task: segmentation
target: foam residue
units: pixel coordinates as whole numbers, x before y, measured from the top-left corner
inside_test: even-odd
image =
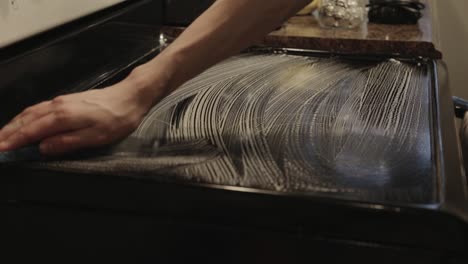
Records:
[[[48,163],[48,168],[145,177],[159,175],[185,181],[250,187],[281,191],[295,191],[338,196],[345,198],[422,202],[435,200],[434,178],[431,172],[431,148],[429,124],[429,80],[425,67],[391,60],[377,63],[356,63],[324,58],[309,58],[285,55],[256,55],[248,54],[232,58],[217,65],[185,84],[153,108],[130,139],[158,143],[145,151],[126,150],[124,146],[110,155],[89,160]]]

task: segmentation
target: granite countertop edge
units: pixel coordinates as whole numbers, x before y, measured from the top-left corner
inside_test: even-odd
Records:
[[[335,38],[308,37],[296,36],[282,36],[270,34],[255,44],[262,46],[266,46],[276,48],[289,48],[310,50],[323,51],[333,53],[338,53],[361,55],[380,55],[418,58],[420,57],[432,59],[442,59],[442,53],[436,49],[433,43],[425,41],[409,41],[387,40],[371,39]],[[177,38],[185,29],[185,27],[169,26],[163,26],[160,33],[172,38]]]

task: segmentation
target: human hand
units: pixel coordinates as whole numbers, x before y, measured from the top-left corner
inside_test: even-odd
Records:
[[[55,155],[69,152],[84,148],[95,147],[111,143],[128,135],[137,128],[142,119],[153,103],[137,92],[137,87],[132,87],[137,83],[129,81],[123,81],[111,87],[98,90],[93,90],[58,97],[50,101],[44,102],[28,108],[16,117],[0,131],[0,152],[13,150],[31,144],[40,142],[40,149],[43,154],[50,155]]]

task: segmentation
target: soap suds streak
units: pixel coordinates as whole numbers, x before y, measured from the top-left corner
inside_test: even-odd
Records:
[[[270,55],[246,54],[223,61],[185,84],[154,107],[134,133],[106,156],[87,160],[54,162],[40,165],[49,169],[146,177],[164,175],[173,180],[257,188],[289,192],[304,192],[350,199],[369,199],[381,201],[428,202],[435,200],[434,177],[431,168],[431,149],[429,119],[429,78],[425,67],[389,60],[384,62],[363,64],[324,58],[310,58],[285,55]],[[143,152],[124,148],[132,139],[156,144]]]

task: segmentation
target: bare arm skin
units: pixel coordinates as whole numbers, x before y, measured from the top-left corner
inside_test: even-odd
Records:
[[[0,131],[0,151],[9,151],[40,141],[41,152],[50,155],[56,155],[81,149],[109,144],[127,136],[136,129],[144,116],[151,107],[179,86],[211,66],[251,45],[274,29],[307,4],[311,0],[218,0],[201,16],[172,44],[153,60],[136,68],[125,80],[107,88],[63,96],[28,108],[16,117]]]

